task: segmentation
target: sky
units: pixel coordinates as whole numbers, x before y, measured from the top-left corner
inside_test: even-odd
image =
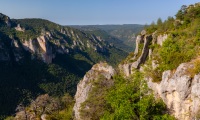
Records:
[[[174,16],[181,7],[183,5],[188,5],[200,2],[200,0],[0,0],[0,13],[5,14],[11,18],[19,19],[26,18],[40,18],[49,20],[62,25],[91,25],[114,24],[149,24],[155,21],[159,18],[165,20],[169,16]]]

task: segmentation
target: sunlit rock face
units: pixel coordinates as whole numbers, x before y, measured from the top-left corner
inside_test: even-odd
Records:
[[[194,67],[192,62],[189,63],[183,63],[179,65],[179,66],[174,73],[170,70],[163,72],[162,79],[163,80],[159,83],[153,83],[149,78],[148,80],[148,84],[151,89],[154,90],[155,94],[163,99],[169,109],[174,116],[179,120],[190,120],[194,119],[200,107],[200,81],[200,74],[196,74],[193,78],[189,70]]]

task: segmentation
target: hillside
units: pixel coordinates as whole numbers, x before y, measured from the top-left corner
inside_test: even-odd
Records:
[[[96,63],[102,61],[106,61],[114,66],[116,66],[122,59],[126,57],[127,53],[111,45],[105,41],[100,39],[94,35],[69,27],[59,25],[50,21],[41,19],[11,19],[7,16],[3,14],[0,14],[0,77],[0,92],[1,96],[0,103],[0,119],[2,119],[6,116],[15,113],[16,105],[21,105],[25,106],[28,104],[38,96],[42,94],[47,94],[51,97],[52,96],[57,99],[61,99],[66,94],[74,95],[76,91],[76,86],[81,77]]]
[[[177,13],[175,18],[171,17],[164,21],[159,18],[156,22],[144,28],[137,36],[135,42],[135,51],[131,52],[127,57],[118,64],[118,60],[126,54],[112,45],[107,43],[103,38],[114,37],[108,34],[109,27],[104,30],[98,28],[92,27],[80,29],[76,29],[69,27],[65,27],[46,21],[39,19],[11,20],[6,16],[0,16],[1,28],[0,56],[1,60],[0,76],[2,77],[0,90],[4,100],[0,99],[2,115],[1,118],[5,118],[5,116],[13,112],[15,106],[17,105],[15,115],[6,118],[10,120],[32,119],[69,120],[73,119],[78,120],[176,120],[196,120],[200,119],[200,47],[200,3],[187,6],[183,5]],[[83,69],[88,65],[93,67],[88,67],[88,71],[84,74],[76,74],[87,70]],[[12,25],[17,26],[17,24],[22,25],[14,29]],[[102,37],[94,35],[94,31]],[[77,84],[77,91],[73,88]],[[70,96],[75,94],[74,99]],[[43,24],[37,26],[38,22]],[[114,68],[110,64],[116,65]],[[28,41],[26,37],[31,38]],[[80,82],[76,80],[80,78]],[[7,107],[9,102],[9,110]]]
[[[86,25],[80,26],[76,25],[71,27],[73,27],[90,33],[101,37],[110,43],[112,43],[117,47],[129,52],[133,51],[135,47],[135,42],[136,36],[144,27],[144,25],[132,24],[126,24],[124,25]]]
[[[170,17],[165,21],[158,19],[157,23],[151,25],[141,32],[137,37],[135,51],[130,54],[127,58],[120,63],[118,69],[114,70],[108,65],[105,63],[96,64],[85,76],[79,83],[75,97],[76,102],[74,106],[75,118],[82,120],[87,118],[90,119],[100,119],[105,120],[110,119],[114,119],[118,120],[123,119],[133,119],[156,120],[188,120],[199,119],[200,109],[199,102],[200,104],[200,94],[199,96],[200,86],[199,82],[200,78],[199,45],[200,4],[196,2],[196,4],[188,6],[183,5],[176,15],[176,18]],[[99,72],[103,75],[96,76]]]

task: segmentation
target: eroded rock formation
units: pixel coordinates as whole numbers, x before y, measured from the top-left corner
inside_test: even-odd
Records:
[[[110,66],[106,63],[102,63],[102,62],[98,64],[96,64],[92,67],[90,71],[87,72],[83,79],[83,80],[80,81],[77,87],[77,91],[75,96],[75,100],[76,102],[73,109],[74,111],[75,119],[78,120],[82,120],[80,115],[81,105],[81,104],[87,100],[89,94],[92,90],[93,86],[92,82],[97,79],[100,75],[104,76],[108,80],[112,78],[112,77],[115,73],[115,70],[111,67],[113,66]]]
[[[148,86],[155,92],[156,96],[161,97],[171,112],[179,120],[189,120],[194,119],[194,117],[197,113],[199,109],[200,105],[200,92],[199,94],[200,86],[200,74],[198,74],[193,77],[193,76],[190,71],[194,66],[193,62],[188,62],[190,63],[183,63],[179,65],[175,72],[170,71],[170,70],[163,72],[162,76],[162,80],[160,83],[156,83],[152,82],[151,78],[147,79],[148,83]]]
[[[46,35],[40,36],[36,39],[25,40],[22,44],[23,44],[24,49],[29,51],[34,54],[39,54],[42,59],[45,63],[51,63],[54,56],[52,52],[52,48],[49,44],[49,41],[48,41],[50,37],[50,35],[48,34]]]
[[[131,61],[129,62],[124,63],[126,64],[120,64],[119,67],[122,72],[123,73],[127,76],[130,76],[128,75],[132,74],[132,70],[135,69],[139,69],[141,64],[144,64],[148,57],[148,56],[151,57],[152,51],[152,50],[149,46],[152,44],[157,44],[161,46],[162,46],[163,42],[167,39],[168,35],[166,34],[162,35],[158,35],[158,37],[156,32],[155,32],[152,34],[147,34],[145,30],[143,30],[140,35],[137,36],[136,41],[136,47],[134,52],[134,56],[127,61]],[[139,47],[143,46],[142,47],[142,48]]]
[[[193,61],[187,63],[183,63],[178,66],[176,70],[168,70],[163,72],[162,74],[162,78],[161,82],[157,83],[158,82],[152,82],[152,78],[148,77],[146,78],[149,88],[151,88],[154,92],[156,97],[162,98],[162,99],[167,106],[170,112],[179,120],[190,120],[195,119],[196,114],[199,112],[200,104],[200,74],[192,75],[193,73],[191,72],[194,67],[194,61],[196,60],[191,60]],[[152,35],[146,35],[146,32],[143,31],[137,38],[136,43],[136,48],[134,54],[135,52],[133,59],[137,58],[135,62],[131,62],[124,64],[120,65],[120,68],[123,73],[127,76],[128,76],[132,73],[132,69],[135,68],[139,68],[141,64],[145,62],[147,59],[147,55],[151,56],[152,48],[151,50],[148,46],[151,44],[157,44],[161,46],[162,46],[164,41],[168,38],[167,34],[162,35],[158,35],[155,31]],[[141,53],[139,53],[139,44],[143,44],[143,40],[144,42],[143,48]],[[158,65],[154,63],[156,61],[152,61],[152,66],[154,70]],[[136,56],[140,54],[140,55],[141,56],[137,57]]]

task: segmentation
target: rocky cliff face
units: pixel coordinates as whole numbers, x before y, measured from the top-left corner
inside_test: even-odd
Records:
[[[24,49],[34,54],[38,54],[42,59],[45,63],[51,63],[53,58],[54,58],[54,54],[52,52],[52,46],[49,45],[49,41],[51,37],[51,35],[47,34],[45,34],[45,35],[37,37],[37,39],[33,39],[32,41],[32,39],[24,41],[22,44],[23,44]]]
[[[190,72],[191,68],[192,69],[194,65],[193,61],[189,63],[183,63],[179,65],[175,72],[169,70],[162,73],[162,81],[159,83],[154,83],[150,80],[152,79],[147,79],[149,87],[154,90],[157,96],[161,97],[166,104],[170,110],[172,114],[174,114],[177,119],[182,120],[189,120],[194,119],[194,118],[198,111],[199,110],[200,96],[199,92],[200,88],[200,75],[198,74],[193,77],[192,76]]]
[[[11,21],[9,17],[1,13],[0,14],[0,22],[4,23],[8,26],[6,27],[11,27]]]
[[[17,19],[19,20],[11,19],[5,15],[0,13],[0,41],[5,41],[0,43],[0,61],[10,61],[19,62],[25,55],[27,53],[31,55],[32,59],[38,59],[43,61],[46,63],[51,63],[59,57],[56,56],[62,56],[73,57],[79,55],[79,57],[74,59],[81,59],[85,57],[84,59],[88,59],[89,62],[85,62],[85,64],[89,63],[91,65],[95,63],[99,58],[92,56],[100,56],[101,61],[105,60],[109,61],[112,57],[112,53],[115,54],[120,54],[122,57],[121,53],[125,53],[124,56],[127,56],[126,52],[120,50],[115,47],[110,45],[104,40],[89,33],[76,29],[65,26],[61,26],[57,24],[51,22],[47,20],[39,19]],[[29,55],[27,58],[30,59]],[[5,46],[6,43],[6,48]]]
[[[161,82],[157,83],[156,82],[152,82],[152,78],[148,77],[146,78],[149,88],[151,88],[154,92],[156,97],[162,98],[165,103],[169,109],[170,112],[179,120],[188,120],[195,119],[195,115],[198,113],[200,106],[199,107],[200,99],[200,93],[199,95],[200,85],[199,81],[200,79],[200,74],[192,75],[191,71],[194,67],[194,61],[196,60],[191,60],[193,61],[187,63],[183,63],[178,66],[176,70],[171,71],[173,70],[164,71],[162,74],[162,78]],[[136,43],[136,47],[134,56],[132,59],[136,60],[135,62],[123,64],[119,66],[122,72],[127,76],[134,73],[132,73],[132,68],[140,68],[140,65],[146,61],[147,60],[147,56],[151,57],[151,53],[152,51],[149,47],[150,44],[157,44],[161,46],[163,42],[167,39],[168,35],[167,34],[161,35],[157,35],[155,31],[155,33],[151,35],[146,35],[143,30],[143,33],[137,37]],[[144,44],[141,53],[139,53],[139,46],[140,44]],[[152,61],[152,67],[155,69],[157,65]],[[137,55],[140,54],[139,58]],[[142,68],[141,71],[142,73]]]
[[[155,31],[153,34],[148,35],[145,30],[143,30],[140,35],[137,36],[136,41],[136,47],[134,52],[134,56],[131,58],[129,59],[131,60],[127,60],[125,61],[129,61],[131,62],[127,62],[124,64],[120,64],[119,67],[122,72],[127,76],[130,76],[128,75],[132,74],[132,70],[135,69],[139,69],[141,64],[144,64],[148,57],[148,56],[151,57],[152,51],[152,49],[150,47],[151,44],[157,44],[161,46],[162,46],[162,43],[167,39],[168,35],[167,34],[161,35],[159,35],[157,36]],[[142,46],[141,48],[139,47]]]
[[[95,65],[94,65],[91,70],[87,72],[83,79],[83,80],[80,81],[77,87],[77,91],[75,96],[75,100],[76,102],[73,109],[74,111],[75,119],[78,120],[83,120],[80,115],[80,110],[83,109],[89,109],[87,108],[81,108],[81,104],[86,101],[90,92],[92,91],[93,87],[93,82],[97,79],[98,79],[99,76],[104,76],[107,80],[107,81],[112,78],[112,77],[115,73],[115,70],[110,66],[106,63],[100,63]]]

